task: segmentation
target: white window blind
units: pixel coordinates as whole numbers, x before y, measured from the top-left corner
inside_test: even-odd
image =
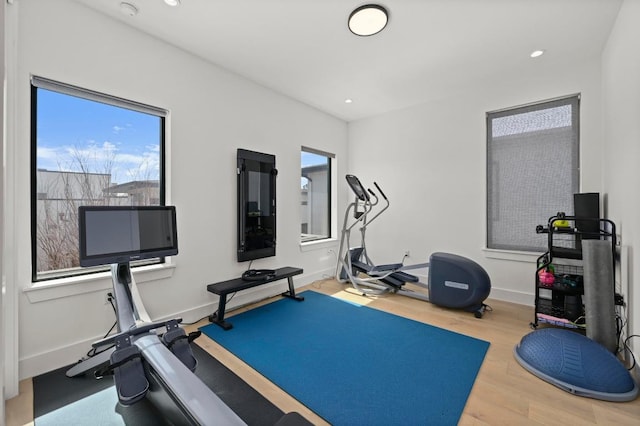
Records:
[[[487,113],[487,248],[508,250],[540,252],[545,250],[547,236],[536,234],[535,227],[539,224],[546,224],[548,218],[561,211],[573,215],[573,194],[579,191],[579,94],[568,97],[494,112]]]

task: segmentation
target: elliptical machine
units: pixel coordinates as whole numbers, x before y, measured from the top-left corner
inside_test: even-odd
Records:
[[[405,255],[399,263],[376,265],[370,258],[367,252],[365,239],[367,227],[385,211],[390,207],[390,201],[375,181],[374,186],[386,204],[371,217],[374,209],[381,201],[377,194],[369,188],[365,190],[357,176],[347,174],[346,179],[356,198],[346,209],[341,236],[336,275],[339,282],[350,282],[353,287],[363,295],[381,295],[387,293],[394,293],[430,302],[443,307],[457,308],[474,313],[476,318],[481,318],[486,308],[484,301],[490,293],[491,283],[487,272],[477,263],[467,258],[449,253],[436,252],[431,255],[428,263],[404,265]],[[351,230],[360,224],[361,246],[350,247]],[[404,271],[429,268],[428,282],[424,283],[416,276]],[[404,287],[410,282],[417,290]],[[354,219],[349,223],[352,210]]]

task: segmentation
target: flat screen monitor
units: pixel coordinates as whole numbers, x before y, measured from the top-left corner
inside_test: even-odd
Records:
[[[80,206],[79,211],[79,249],[80,265],[84,267],[126,262],[174,255],[178,254],[178,247],[176,223],[176,214],[174,206]]]

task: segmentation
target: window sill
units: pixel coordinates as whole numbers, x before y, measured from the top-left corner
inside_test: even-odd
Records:
[[[337,243],[337,239],[333,238],[326,239],[318,240],[308,242],[300,243],[300,252],[307,252],[321,249],[330,248],[334,248]]]
[[[28,299],[31,303],[35,303],[93,292],[107,290],[112,288],[111,273],[108,271],[103,272],[72,277],[61,278],[40,283],[35,283],[30,287],[23,290]],[[140,283],[162,279],[169,278],[173,275],[175,267],[173,263],[160,264],[137,267],[132,269],[136,283]]]
[[[531,263],[535,263],[537,259],[542,253],[532,252],[515,251],[509,250],[503,250],[483,248],[484,256],[488,258],[504,260],[515,261]]]

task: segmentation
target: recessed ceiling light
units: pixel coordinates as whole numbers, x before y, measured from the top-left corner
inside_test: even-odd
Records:
[[[120,5],[120,11],[124,14],[130,16],[134,16],[138,14],[138,8],[134,5],[130,3],[126,2],[121,2]]]
[[[170,6],[174,7],[180,5],[180,0],[164,0],[165,3]]]
[[[388,20],[388,12],[384,7],[374,4],[368,4],[356,8],[350,15],[348,21],[348,26],[351,32],[359,36],[371,36],[381,31],[386,27]]]
[[[530,55],[531,58],[535,58],[543,55],[546,52],[543,50],[534,50]]]
[[[353,100],[349,98],[348,98],[343,101],[347,104],[349,104],[353,102]]]

